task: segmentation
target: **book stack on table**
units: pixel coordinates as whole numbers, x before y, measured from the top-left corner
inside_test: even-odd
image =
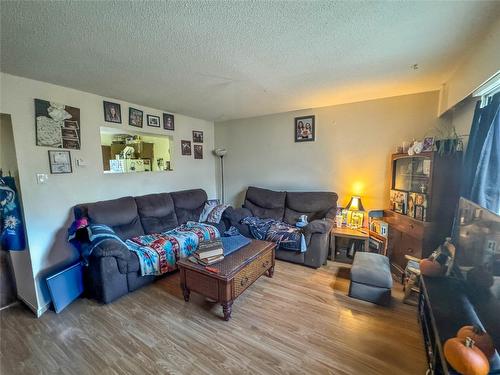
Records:
[[[215,240],[205,241],[200,243],[196,251],[193,256],[199,264],[205,265],[205,266],[213,264],[218,262],[224,259],[222,243],[220,239],[213,239]]]

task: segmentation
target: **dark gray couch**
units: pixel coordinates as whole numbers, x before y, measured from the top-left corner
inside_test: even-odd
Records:
[[[295,225],[299,217],[304,214],[308,216],[309,223],[304,229],[307,247],[307,251],[303,253],[286,250],[276,249],[276,258],[317,268],[326,263],[329,250],[329,235],[335,219],[338,195],[332,192],[280,192],[254,187],[248,187],[243,207],[238,209],[228,208],[224,213],[223,218],[227,226],[232,225],[236,227],[247,237],[251,237],[248,226],[240,223],[241,219],[248,216],[256,216],[262,218],[271,218]]]
[[[117,199],[79,205],[74,207],[74,218],[87,217],[91,223],[105,224],[111,227],[122,240],[146,234],[163,232],[174,228],[190,220],[197,221],[203,209],[207,196],[206,191],[199,189],[166,193],[154,194],[137,197],[125,197]],[[85,268],[84,276],[85,290],[87,295],[104,303],[108,303],[153,281],[156,276],[141,276],[138,257],[120,242],[115,240],[105,240],[92,253],[89,260],[89,267]],[[220,224],[219,229],[224,230],[224,224]]]

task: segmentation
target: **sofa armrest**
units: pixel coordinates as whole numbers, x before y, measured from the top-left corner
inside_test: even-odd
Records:
[[[120,273],[124,274],[129,272],[128,267],[131,255],[133,256],[132,252],[121,242],[117,240],[111,239],[107,239],[102,241],[99,245],[94,248],[90,256],[92,258],[98,258],[111,257],[115,258],[119,269]]]
[[[229,207],[223,212],[223,217],[229,219],[229,220],[233,226],[235,222],[236,223],[240,223],[241,220],[246,217],[251,216],[252,216],[252,212],[249,209],[245,208],[237,208]]]
[[[121,242],[117,240],[113,239],[106,239],[97,245],[93,250],[91,255],[97,257],[113,257],[125,260],[128,260],[130,256],[130,250]]]
[[[332,228],[334,223],[332,220],[328,219],[322,219],[320,220],[314,220],[312,221],[307,225],[303,228],[305,235],[309,234],[318,233],[323,234],[328,233],[330,232]]]
[[[252,212],[246,208],[238,208],[228,207],[224,212],[222,217],[227,227],[233,226],[237,228],[241,234],[245,236],[250,238],[252,237],[249,230],[248,225],[240,223],[243,218],[250,216],[252,216]]]

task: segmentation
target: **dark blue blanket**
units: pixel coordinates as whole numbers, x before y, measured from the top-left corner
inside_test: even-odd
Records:
[[[307,248],[306,241],[301,229],[278,220],[270,219],[263,219],[256,217],[247,217],[241,220],[241,223],[249,225],[250,232],[254,238],[274,242],[278,245],[280,249],[287,250],[305,252]]]

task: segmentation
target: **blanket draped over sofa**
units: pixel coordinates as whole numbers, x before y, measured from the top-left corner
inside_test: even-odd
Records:
[[[220,237],[218,229],[211,225],[189,221],[189,222],[169,231],[162,233],[139,236],[126,240],[126,244],[129,249],[137,254],[140,264],[141,276],[150,275],[160,275],[177,269],[177,260],[190,256],[196,250],[200,242],[211,240]]]
[[[255,239],[264,240],[275,242],[281,249],[295,251],[305,252],[307,249],[306,241],[301,229],[278,220],[272,219],[263,219],[256,217],[246,217],[241,220],[241,223],[249,226],[250,232]]]
[[[218,229],[211,225],[189,221],[188,222],[174,229],[161,233],[138,236],[122,241],[109,226],[100,224],[91,224],[86,227],[88,237],[83,241],[76,240],[73,231],[69,231],[68,238],[80,250],[84,264],[88,264],[88,259],[94,250],[105,241],[117,241],[125,245],[128,249],[136,254],[139,260],[141,276],[152,275],[160,275],[174,270],[177,268],[176,264],[178,260],[190,256],[197,248],[199,243],[221,237]]]

